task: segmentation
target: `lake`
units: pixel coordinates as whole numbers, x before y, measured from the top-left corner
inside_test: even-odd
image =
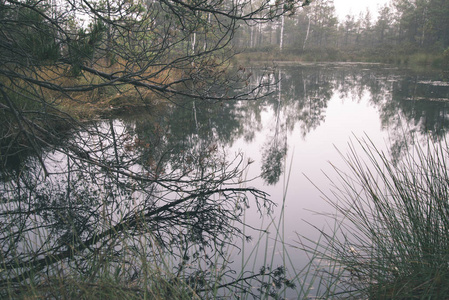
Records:
[[[161,214],[149,230],[156,233],[153,239],[166,247],[180,247],[175,252],[213,253],[211,245],[232,238],[232,231],[225,232],[223,240],[214,235],[229,220],[253,240],[231,242],[239,248],[224,251],[235,269],[257,271],[264,265],[276,266],[286,265],[288,277],[293,278],[308,262],[308,258],[300,248],[300,239],[319,240],[319,229],[332,230],[332,219],[327,217],[335,212],[323,198],[323,193],[331,195],[329,179],[336,178],[334,168],[346,169],[342,156],[350,151],[351,142],[357,150],[357,139],[368,139],[380,150],[390,155],[394,161],[400,161],[411,144],[446,137],[449,126],[449,84],[433,73],[428,74],[377,64],[326,64],[292,65],[284,63],[276,68],[253,68],[248,90],[257,82],[269,83],[263,92],[270,94],[256,101],[211,103],[197,100],[172,103],[161,112],[151,108],[138,114],[90,123],[71,133],[60,149],[43,154],[50,175],[46,177],[37,160],[30,158],[11,168],[10,172],[22,176],[20,180],[2,171],[2,223],[8,224],[6,232],[17,232],[22,240],[9,244],[15,235],[5,233],[0,237],[8,259],[20,252],[21,259],[33,252],[36,258],[47,258],[46,253],[60,249],[67,259],[71,257],[69,241],[80,239],[92,246],[113,226],[116,231],[123,230],[122,220],[128,220],[126,225],[137,229],[138,219],[132,213],[145,211],[144,218],[153,216],[150,212],[179,199],[203,199],[205,185],[219,195],[214,200],[227,207],[225,200],[236,201],[238,207],[215,212],[220,221],[199,217],[189,234],[189,243],[203,245],[198,248],[191,246],[185,247],[179,244],[179,237],[187,234],[182,225],[194,216],[193,211],[207,211],[215,209],[197,201],[185,205],[185,210]],[[270,216],[259,213],[252,197],[240,202],[239,190],[233,190],[230,198],[223,197],[229,181],[240,188],[253,188],[266,192],[276,206],[268,206]],[[232,215],[233,210],[242,217],[246,226],[242,226]],[[21,217],[12,217],[7,211],[21,212]],[[295,298],[296,291],[289,291],[284,295]],[[73,150],[72,146],[81,144],[83,151]],[[124,246],[112,245],[118,254]],[[89,164],[86,158],[95,159],[97,164]],[[23,244],[25,240],[33,240],[32,246]],[[160,185],[154,186],[159,177],[164,179]],[[262,213],[267,211],[260,201]],[[244,167],[244,173],[234,171]],[[180,262],[175,259],[174,268]]]
[[[303,252],[298,250],[300,237],[317,241],[320,237],[318,230],[326,228],[330,233],[335,225],[330,217],[335,211],[323,198],[323,192],[332,198],[330,179],[336,180],[335,167],[347,173],[348,166],[343,163],[342,155],[348,154],[352,143],[357,150],[357,139],[370,140],[378,149],[390,155],[394,161],[400,161],[411,144],[425,142],[429,138],[446,138],[448,126],[449,85],[441,80],[438,75],[417,74],[407,70],[378,65],[366,65],[324,64],[319,66],[303,66],[283,67],[276,75],[279,90],[258,105],[254,113],[249,113],[248,132],[234,142],[230,148],[234,152],[241,151],[254,162],[248,174],[249,178],[256,177],[263,170],[269,172],[251,183],[269,193],[278,205],[275,224],[280,226],[280,233],[265,221],[265,226],[271,232],[270,243],[276,258],[275,264],[287,263],[292,268],[301,269],[308,261]],[[257,213],[253,212],[245,219],[258,229],[261,220]],[[287,259],[283,245],[271,241],[280,239],[290,245]],[[266,254],[262,252],[258,260],[263,261]],[[278,215],[282,213],[282,222],[278,221]],[[284,210],[280,212],[283,202]]]

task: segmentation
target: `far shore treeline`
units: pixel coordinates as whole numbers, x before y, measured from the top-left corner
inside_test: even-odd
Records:
[[[250,52],[264,52],[265,56],[257,55],[258,57],[291,59],[311,61],[319,60],[362,61],[407,64],[417,63],[437,67],[447,67],[449,54],[449,2],[442,0],[392,0],[387,4],[378,8],[377,12],[367,10],[357,15],[348,15],[341,20],[337,16],[333,0],[316,0],[303,9],[297,11],[293,14],[279,19],[275,22],[253,25],[243,26],[234,40],[236,46]],[[257,56],[248,54],[251,59]]]

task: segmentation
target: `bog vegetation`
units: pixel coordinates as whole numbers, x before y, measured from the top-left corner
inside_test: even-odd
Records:
[[[287,289],[296,288],[299,297],[306,297],[311,291],[299,274],[289,277],[284,266],[275,266],[268,262],[247,272],[230,268],[229,250],[237,241],[252,239],[245,231],[244,213],[251,204],[264,216],[273,211],[273,203],[265,192],[248,186],[246,171],[251,163],[238,154],[231,157],[221,151],[219,145],[199,140],[196,134],[179,140],[165,123],[164,113],[188,103],[196,117],[196,105],[218,104],[225,107],[228,101],[257,99],[272,91],[273,81],[252,82],[250,69],[233,60],[235,53],[244,48],[290,55],[296,59],[318,59],[310,53],[322,55],[319,59],[393,59],[397,55],[431,55],[445,67],[448,58],[447,3],[436,0],[411,2],[398,0],[382,8],[376,22],[367,14],[357,19],[349,16],[342,24],[336,21],[332,1],[222,1],[136,0],[68,1],[3,0],[0,6],[0,298],[30,298],[201,299],[225,297],[240,298],[281,298]],[[327,243],[301,246],[307,250],[313,249],[313,258],[332,262],[334,273],[327,274],[320,286],[327,297],[347,290],[371,298],[389,298],[410,291],[415,295],[437,297],[446,293],[447,229],[445,147],[418,152],[418,161],[411,159],[400,169],[368,145],[364,148],[371,158],[376,173],[365,172],[356,154],[347,160],[359,182],[350,181],[342,174],[346,204],[336,207],[351,224],[354,235],[341,240],[322,232]],[[104,117],[132,109],[146,113],[134,123]],[[320,276],[311,267],[303,270],[312,283]],[[380,177],[385,186],[379,187],[372,174]],[[280,170],[268,168],[278,181]]]
[[[410,147],[399,161],[378,149],[369,139],[358,139],[352,143],[350,153],[341,155],[349,169],[349,173],[336,168],[337,179],[331,181],[332,193],[323,192],[327,200],[335,209],[336,213],[332,216],[329,228],[321,229],[322,239],[318,242],[303,240],[304,250],[313,252],[316,260],[329,262],[331,272],[326,273],[327,281],[337,286],[336,291],[339,296],[352,299],[444,299],[448,293],[449,270],[448,265],[449,254],[448,247],[448,191],[449,193],[447,162],[449,156],[447,142],[443,140],[428,140]]]

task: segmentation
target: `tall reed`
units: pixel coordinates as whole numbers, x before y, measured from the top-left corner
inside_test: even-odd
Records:
[[[356,139],[355,143],[351,142],[349,154],[342,156],[349,172],[335,167],[337,179],[330,179],[332,184],[332,193],[324,197],[335,209],[337,213],[331,217],[336,227],[321,231],[323,239],[315,249],[309,246],[309,251],[315,250],[317,257],[327,260],[334,265],[337,272],[326,273],[327,278],[331,278],[336,286],[334,297],[338,296],[357,299],[445,299],[449,293],[449,203],[448,144],[444,141],[428,141],[423,144],[418,143],[408,149],[401,159],[394,159],[380,150],[368,139]]]

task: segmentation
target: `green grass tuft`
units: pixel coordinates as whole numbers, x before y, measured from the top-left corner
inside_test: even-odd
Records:
[[[445,299],[449,293],[449,201],[448,146],[445,141],[434,142],[430,140],[424,145],[417,144],[409,149],[401,161],[397,162],[381,151],[370,141],[357,139],[357,143],[351,143],[349,154],[343,156],[350,173],[335,168],[338,179],[332,181],[333,193],[325,198],[336,210],[337,214],[332,217],[336,226],[330,229],[331,233],[322,230],[322,238],[316,256],[329,261],[340,271],[326,274],[329,278],[333,278],[338,295],[358,299]]]

